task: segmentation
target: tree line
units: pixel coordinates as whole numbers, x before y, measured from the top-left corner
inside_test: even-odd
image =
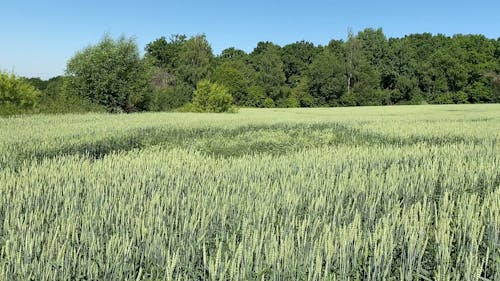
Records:
[[[38,100],[40,111],[77,111],[100,110],[119,112],[183,110],[220,112],[230,110],[233,104],[239,107],[310,107],[410,104],[480,103],[500,102],[500,39],[489,39],[482,35],[433,35],[429,33],[407,35],[401,38],[387,38],[382,29],[367,28],[355,34],[349,31],[347,40],[331,40],[325,47],[305,41],[299,41],[282,47],[271,42],[261,42],[249,53],[233,47],[224,50],[216,57],[205,35],[188,36],[182,35],[173,35],[169,38],[161,37],[146,45],[143,57],[133,39],[122,37],[116,40],[106,36],[97,44],[78,51],[68,63],[66,74],[46,81],[37,78],[23,79],[39,91]]]

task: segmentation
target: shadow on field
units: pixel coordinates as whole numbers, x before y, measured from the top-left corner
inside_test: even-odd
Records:
[[[39,148],[33,151],[20,149],[15,151],[21,151],[11,159],[6,159],[2,166],[17,167],[24,161],[39,161],[65,155],[78,155],[94,160],[99,159],[111,153],[122,152],[154,146],[160,146],[166,149],[179,148],[193,149],[214,157],[240,157],[246,155],[266,154],[279,155],[303,149],[344,144],[353,145],[379,145],[402,146],[420,143],[438,145],[460,143],[480,142],[480,140],[468,139],[461,137],[413,137],[401,139],[376,133],[369,133],[338,123],[318,123],[316,124],[287,124],[243,126],[235,128],[210,127],[204,128],[157,128],[153,127],[136,129],[105,136],[89,141],[65,143],[49,148]]]

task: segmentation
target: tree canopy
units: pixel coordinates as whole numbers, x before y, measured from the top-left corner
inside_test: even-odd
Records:
[[[72,88],[78,95],[87,99],[94,103],[104,106],[111,111],[120,111],[131,112],[143,109],[145,98],[148,93],[150,80],[148,67],[141,57],[137,45],[133,39],[122,37],[116,40],[108,36],[106,36],[97,44],[86,48],[81,51],[77,52],[75,56],[70,59],[67,66],[67,73],[71,78]]]
[[[434,35],[429,33],[413,34],[400,38],[387,38],[382,29],[367,28],[357,33],[349,32],[347,40],[331,40],[327,46],[317,46],[310,42],[302,41],[280,46],[268,41],[259,42],[252,52],[247,53],[234,47],[225,48],[218,57],[212,56],[210,46],[203,35],[189,39],[177,40],[165,43],[165,51],[173,49],[172,44],[188,45],[177,48],[182,51],[170,51],[171,55],[177,55],[183,63],[177,68],[176,77],[193,88],[196,82],[202,79],[207,79],[226,86],[236,105],[265,107],[282,106],[292,107],[299,106],[340,106],[431,103],[466,103],[499,102],[497,79],[500,68],[500,53],[499,40],[488,39],[481,35],[456,35],[451,37],[440,34]],[[156,54],[146,48],[147,57]]]
[[[305,41],[299,41],[282,46],[263,40],[249,53],[234,47],[228,47],[218,55],[214,55],[211,45],[203,34],[190,37],[180,34],[159,38],[146,45],[144,57],[140,55],[137,45],[133,39],[122,37],[115,40],[106,35],[101,41],[78,52],[68,62],[66,78],[55,81],[44,81],[37,78],[23,79],[42,93],[42,104],[61,104],[75,95],[79,98],[74,104],[94,109],[104,107],[109,111],[174,110],[192,102],[200,81],[219,85],[230,95],[235,106],[266,107],[287,107],[340,106],[436,103],[479,103],[500,102],[500,39],[489,39],[482,35],[411,34],[400,38],[387,38],[382,29],[367,28],[357,33],[349,32],[346,40],[332,39],[325,47]],[[58,97],[55,102],[46,103],[54,97]]]

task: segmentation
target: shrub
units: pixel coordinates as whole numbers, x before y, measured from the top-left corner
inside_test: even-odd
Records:
[[[275,106],[275,104],[272,98],[268,97],[264,99],[263,103],[263,107],[268,108],[274,108]]]
[[[447,92],[445,93],[440,93],[434,98],[434,102],[438,104],[452,104],[454,103],[453,98],[453,93]]]
[[[286,101],[286,107],[291,108],[301,107],[300,106],[300,102],[296,95],[293,95],[293,94],[289,96]]]
[[[468,94],[463,91],[459,91],[454,95],[453,99],[456,104],[467,104],[468,102]]]
[[[194,91],[193,104],[197,111],[206,112],[214,112],[219,113],[224,112],[228,112],[232,111],[233,98],[228,92],[226,87],[217,83],[212,83],[207,80],[203,80],[198,82],[196,90]]]
[[[180,83],[177,85],[169,86],[165,88],[159,89],[153,89],[152,94],[148,97],[147,106],[147,110],[152,111],[166,111],[178,109],[182,107],[191,100],[193,89],[188,85],[184,83]]]
[[[9,115],[23,113],[31,111],[37,103],[39,92],[28,82],[17,77],[13,74],[3,73],[0,72],[0,115]]]
[[[36,113],[44,113],[55,114],[74,113],[97,112],[105,112],[106,110],[103,106],[92,103],[88,100],[76,94],[68,89],[69,81],[73,78],[62,76],[57,76],[46,81],[46,87],[42,91],[37,104],[33,111]]]
[[[355,94],[351,92],[349,93],[345,93],[345,94],[341,96],[340,101],[343,106],[355,106],[357,105],[356,100],[356,96],[354,95]]]

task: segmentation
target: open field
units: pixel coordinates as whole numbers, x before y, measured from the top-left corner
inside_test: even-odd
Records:
[[[0,280],[500,280],[500,104],[485,105],[453,105],[296,109],[242,109],[236,114],[152,113],[121,115],[102,114],[16,117],[0,120]]]

